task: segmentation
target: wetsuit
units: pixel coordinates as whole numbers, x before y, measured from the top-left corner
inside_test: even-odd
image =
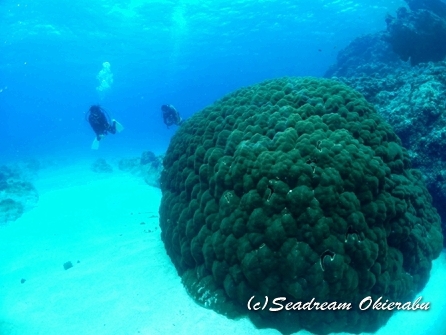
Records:
[[[164,122],[167,126],[168,127],[174,124],[176,125],[180,125],[183,121],[180,116],[177,110],[171,105],[162,105],[161,110],[162,108]]]
[[[116,125],[114,120],[111,126],[102,108],[96,105],[95,105],[90,108],[89,112],[88,120],[97,137],[98,142],[104,134],[105,136],[109,132],[115,135],[116,131]]]

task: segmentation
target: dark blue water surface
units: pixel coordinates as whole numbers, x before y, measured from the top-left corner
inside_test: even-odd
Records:
[[[97,155],[131,156],[145,150],[161,153],[166,149],[176,127],[168,129],[162,122],[160,104],[171,103],[186,118],[231,91],[266,79],[283,76],[321,76],[336,59],[337,52],[357,36],[385,29],[384,17],[388,13],[393,14],[404,1],[257,0],[186,0],[170,1],[38,0],[1,0],[0,5],[0,154],[2,160],[55,155],[78,157]],[[93,133],[84,117],[90,105],[99,103],[125,126],[125,131],[103,141],[98,153],[92,153],[90,149]],[[105,62],[109,62],[113,79],[108,90],[98,90],[101,84],[97,77]]]

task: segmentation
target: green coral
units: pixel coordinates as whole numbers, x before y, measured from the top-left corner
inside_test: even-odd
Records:
[[[282,296],[293,301],[349,302],[355,308],[347,312],[286,312],[282,313],[258,312],[251,316],[261,325],[296,331],[302,328],[321,333],[340,331],[374,331],[390,317],[390,312],[359,313],[358,302],[367,296],[395,301],[409,301],[428,281],[432,260],[439,255],[442,245],[439,219],[419,173],[411,169],[408,154],[393,131],[376,113],[374,109],[359,93],[344,85],[331,80],[308,78],[282,78],[241,89],[223,98],[187,120],[174,136],[164,159],[164,170],[161,177],[162,200],[160,210],[160,224],[166,249],[177,268],[189,293],[206,306],[231,316],[246,312],[246,305],[251,296]]]

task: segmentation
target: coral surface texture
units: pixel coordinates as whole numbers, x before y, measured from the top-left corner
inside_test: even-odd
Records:
[[[440,227],[440,220],[419,172],[411,168],[408,154],[392,129],[376,112],[360,93],[337,81],[311,78],[281,78],[240,89],[194,115],[183,124],[173,138],[164,159],[161,180],[162,199],[160,209],[160,223],[164,244],[189,293],[199,302],[231,317],[246,313],[260,326],[274,327],[285,333],[305,329],[318,333],[341,331],[373,331],[386,322],[392,312],[358,309],[359,302],[366,297],[401,302],[411,301],[428,280],[432,260],[439,255],[443,242]],[[322,311],[248,311],[247,303],[252,298],[264,302],[265,298],[285,297],[289,301],[347,302],[351,304],[352,310]]]

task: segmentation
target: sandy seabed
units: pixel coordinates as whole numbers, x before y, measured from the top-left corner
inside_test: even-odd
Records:
[[[16,221],[0,228],[0,335],[29,335],[148,334],[152,335],[165,334],[280,334],[274,329],[257,330],[248,319],[231,320],[196,304],[187,294],[175,269],[165,251],[158,223],[158,211],[161,195],[160,190],[149,186],[140,178],[118,171],[107,174],[98,174],[91,171],[88,164],[53,167],[42,170],[34,183],[40,194],[38,205]],[[430,311],[397,312],[376,334],[423,334],[446,335],[446,290],[444,285],[446,278],[446,255],[443,251],[439,259],[435,260],[429,283],[419,296],[431,304]],[[71,262],[74,267],[64,270],[65,262]],[[300,334],[310,334],[303,330]]]

